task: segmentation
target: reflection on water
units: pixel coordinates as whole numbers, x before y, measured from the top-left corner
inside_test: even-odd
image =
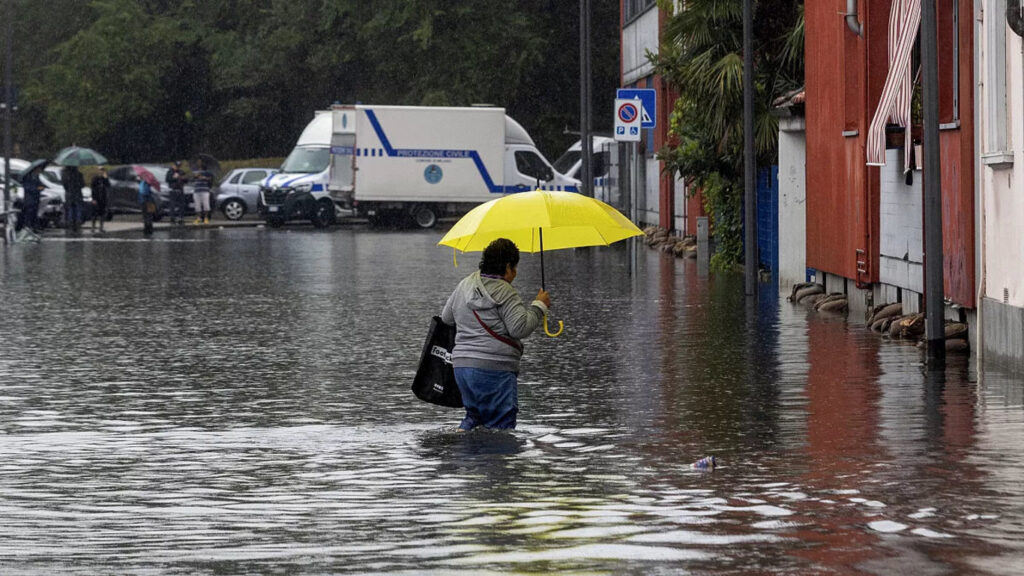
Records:
[[[1024,395],[1020,381],[955,361],[943,372],[926,372],[915,348],[882,341],[855,323],[790,305],[767,289],[749,304],[742,295],[742,278],[697,275],[696,264],[642,251],[637,278],[628,278],[624,247],[550,253],[546,258],[555,316],[567,322],[560,339],[530,338],[520,381],[520,429],[513,433],[453,433],[459,413],[421,403],[408,390],[427,322],[477,258],[467,255],[456,270],[433,232],[226,230],[182,233],[149,241],[53,242],[13,247],[0,253],[0,347],[0,570],[3,574],[98,573],[446,573],[531,572],[749,574],[1020,573],[1024,558]],[[540,279],[536,259],[526,254],[516,283],[529,297]],[[723,465],[713,472],[693,470],[688,464],[713,453]]]

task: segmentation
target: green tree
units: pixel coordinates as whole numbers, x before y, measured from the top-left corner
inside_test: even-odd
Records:
[[[680,94],[672,112],[669,144],[658,153],[668,169],[692,182],[691,191],[701,190],[714,223],[714,230],[719,249],[711,261],[719,269],[728,268],[742,260],[743,132],[743,85],[742,0],[688,0],[667,24],[660,54],[650,56],[658,71]],[[759,167],[777,162],[777,119],[770,114],[772,100],[803,83],[803,7],[797,0],[760,0],[756,2],[754,59],[755,89],[755,143]],[[663,2],[668,10],[671,3]]]
[[[452,2],[441,0],[129,0],[17,0],[17,45],[16,76],[23,87],[18,137],[39,157],[71,143],[94,146],[119,161],[164,160],[203,151],[226,158],[284,155],[314,112],[335,102],[422,105],[466,105],[485,102],[504,107],[531,132],[540,148],[555,155],[576,138],[562,130],[578,126],[578,13],[576,4],[547,0]],[[607,126],[611,97],[618,82],[618,42],[594,42],[595,128]],[[618,38],[618,1],[594,0],[594,38]]]

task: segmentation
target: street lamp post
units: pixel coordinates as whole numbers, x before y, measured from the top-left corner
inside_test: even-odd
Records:
[[[14,104],[12,78],[13,56],[13,6],[14,0],[7,0],[6,5],[6,28],[5,51],[4,84],[4,187],[3,212],[7,213],[10,206],[10,184],[11,180],[10,161],[12,150],[11,123]],[[5,228],[7,240],[11,238],[13,218],[8,214]]]
[[[592,185],[593,180],[591,172],[592,145],[591,128],[591,55],[590,28],[590,0],[579,0],[580,34],[579,50],[580,54],[580,126],[581,148],[581,188],[580,192],[588,196],[593,196]]]

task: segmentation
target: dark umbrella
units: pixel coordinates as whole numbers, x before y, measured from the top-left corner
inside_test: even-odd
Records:
[[[160,183],[153,173],[142,166],[138,165],[133,165],[132,167],[135,173],[143,180],[149,184],[152,188],[158,192],[161,190]]]
[[[37,159],[24,169],[20,173],[20,177],[24,178],[35,170],[43,168],[51,162],[45,159]]]
[[[219,162],[216,158],[209,154],[203,153],[197,153],[195,157],[189,160],[190,167],[193,172],[198,170],[199,161],[202,161],[205,170],[211,172],[215,178],[219,176],[221,171],[221,167]]]
[[[91,149],[81,147],[73,146],[65,148],[59,152],[54,160],[55,164],[66,166],[102,165],[108,163],[108,159],[101,154]]]

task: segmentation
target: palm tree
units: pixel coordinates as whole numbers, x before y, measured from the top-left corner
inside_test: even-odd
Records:
[[[724,249],[716,256],[720,265],[728,266],[738,261],[742,252],[739,198],[742,192],[743,89],[742,0],[686,0],[666,25],[663,44],[658,55],[648,55],[656,69],[679,94],[671,120],[669,144],[658,153],[667,168],[696,183],[691,189],[702,189],[716,228],[718,243]],[[758,0],[755,9],[755,138],[759,165],[768,165],[777,161],[777,119],[770,114],[771,102],[777,97],[803,84],[803,4],[798,0]]]

